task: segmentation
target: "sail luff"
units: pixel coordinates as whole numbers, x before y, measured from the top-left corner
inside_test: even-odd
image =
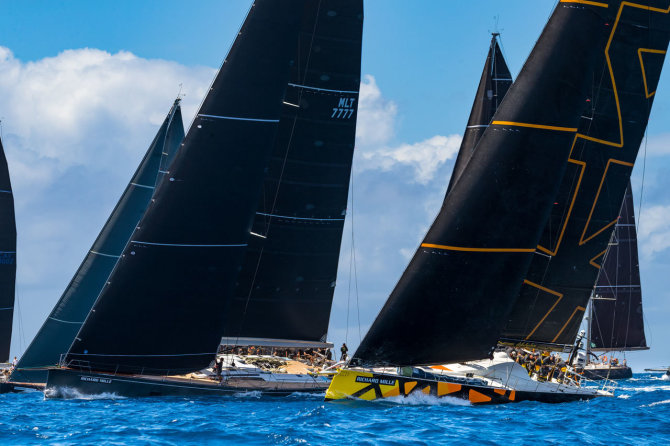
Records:
[[[227,311],[224,336],[229,338],[246,337],[320,341],[326,337],[337,272],[354,148],[359,92],[363,18],[363,0],[323,0],[319,2],[310,2],[301,27],[301,33],[294,57],[298,61],[292,70],[269,166],[252,226],[252,233],[231,304]]]
[[[590,87],[590,81],[598,53],[606,44],[606,23],[612,19],[607,9],[589,3],[577,7],[560,1],[515,83],[511,87],[477,146],[464,171],[447,196],[435,221],[354,356],[360,362],[373,364],[413,365],[458,362],[484,358],[492,353],[525,277],[565,170],[565,164]]]
[[[305,0],[257,0],[252,7],[231,49],[165,177],[158,187],[155,196],[120,259],[107,285],[95,303],[67,356],[68,360],[81,360],[98,370],[116,370],[155,374],[188,372],[206,367],[213,357],[223,332],[223,319],[248,241],[253,218],[277,129],[301,18],[305,8]]]
[[[0,140],[0,363],[9,361],[15,299],[16,265],[16,248],[17,238],[13,192],[10,179],[8,165],[1,139]]]
[[[512,76],[498,44],[499,34],[493,33],[486,62],[482,74],[470,115],[447,189],[447,195],[464,170],[466,165],[485,130],[489,127],[492,118],[513,82]]]
[[[649,117],[670,37],[670,7],[667,2],[655,1],[643,4],[630,2],[609,2],[607,10],[613,15],[607,25],[607,43],[600,53],[599,67],[591,81],[591,92],[585,106],[577,134],[571,142],[571,151],[555,203],[516,304],[501,335],[501,341],[505,343],[558,350],[573,343],[579,329],[618,215]]]
[[[121,196],[90,249],[60,298],[20,359],[15,370],[11,376],[11,380],[17,382],[46,382],[46,367],[57,365],[61,355],[67,352],[95,300],[100,293],[112,270],[149,203],[159,176],[160,166],[176,153],[184,136],[183,123],[178,99],[174,103]]]
[[[644,329],[644,325],[636,230],[633,198],[629,182],[616,226],[613,233],[612,240],[604,257],[591,302],[592,308],[591,335],[592,351],[624,351],[648,349]]]

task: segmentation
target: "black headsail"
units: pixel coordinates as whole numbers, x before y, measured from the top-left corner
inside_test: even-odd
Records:
[[[234,339],[241,337],[319,341],[326,337],[335,284],[347,202],[348,188],[354,149],[360,76],[363,12],[363,0],[323,0],[308,2],[308,11],[302,23],[300,37],[294,56],[296,63],[292,70],[270,163],[256,211],[249,245],[227,317],[225,336]]]
[[[605,254],[591,302],[590,350],[601,351],[648,350],[644,330],[640,276],[638,258],[638,251],[633,198],[629,183],[614,232],[606,254]]]
[[[493,33],[487,58],[463,139],[453,170],[447,190],[447,194],[463,171],[483,133],[488,127],[495,113],[513,82],[512,76],[501,51],[498,41],[499,33]]]
[[[582,4],[558,5],[515,83],[511,87],[461,175],[446,198],[434,223],[354,356],[360,362],[410,365],[455,362],[484,358],[492,352],[517,296],[550,211],[565,169],[565,165],[585,101],[588,97],[594,64],[605,45],[610,17],[608,11],[588,3]]]
[[[88,361],[94,369],[142,372],[146,374],[189,372],[208,366],[217,348],[223,329],[223,318],[245,251],[265,172],[273,146],[301,20],[306,0],[257,0],[251,8],[182,145],[112,274],[69,351],[67,359]]]
[[[139,221],[146,210],[152,196],[163,166],[169,165],[184,137],[184,131],[179,100],[177,99],[163,122],[136,171],[85,258],[59,300],[22,357],[11,377],[12,382],[46,382],[46,367],[57,365],[61,355],[67,352],[90,310],[103,288]]]
[[[13,193],[10,180],[8,166],[1,139],[0,142],[0,362],[5,362],[9,360],[15,297],[16,263],[16,243],[17,239]]]
[[[611,20],[607,23],[608,37],[606,45],[600,51],[599,68],[589,82],[590,95],[579,126],[579,132],[573,138],[565,176],[518,300],[502,335],[502,342],[541,347],[558,350],[573,343],[582,320],[617,218],[630,176],[647,124],[670,37],[670,0],[638,2],[608,2],[599,7]],[[576,2],[563,3],[564,7],[577,7]]]

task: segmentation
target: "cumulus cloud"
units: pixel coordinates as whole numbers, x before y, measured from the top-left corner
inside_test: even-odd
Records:
[[[113,54],[95,49],[66,50],[56,56],[26,63],[14,57],[8,48],[0,47],[0,117],[2,121],[3,141],[14,191],[18,232],[18,264],[17,295],[24,312],[24,331],[30,338],[58,298],[115,204],[167,113],[182,84],[184,96],[182,107],[185,123],[189,123],[217,70],[209,67],[187,67],[171,61],[145,59],[123,51]],[[14,336],[13,350],[20,353],[22,340]]]
[[[462,140],[462,135],[453,135],[447,136],[437,135],[416,143],[410,143],[390,144],[395,135],[394,130],[397,121],[398,107],[394,102],[384,98],[373,76],[367,74],[361,84],[359,113],[357,131],[357,147],[361,154],[357,160],[355,168],[359,171],[370,170],[377,170],[388,171],[398,168],[409,167],[413,172],[413,180],[421,184],[426,184],[435,178],[435,174],[444,166],[445,162],[455,158]]]
[[[670,206],[666,205],[656,205],[643,208],[638,231],[638,236],[640,243],[640,250],[643,256],[649,259],[653,258],[657,254],[670,248]]]

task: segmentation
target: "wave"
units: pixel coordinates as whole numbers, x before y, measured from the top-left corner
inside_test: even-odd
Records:
[[[49,388],[44,391],[44,395],[45,399],[55,398],[64,399],[91,400],[120,399],[126,399],[118,394],[110,392],[106,392],[98,394],[85,394],[74,388],[68,387],[52,387],[54,388]]]
[[[670,404],[670,400],[665,400],[661,401],[655,402],[645,405],[641,406],[642,407],[652,407],[660,405],[669,404]]]

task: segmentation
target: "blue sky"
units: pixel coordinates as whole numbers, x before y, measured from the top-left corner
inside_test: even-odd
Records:
[[[105,1],[4,0],[0,22],[0,115],[3,119],[3,136],[15,189],[19,235],[19,274],[17,290],[21,312],[17,312],[12,355],[22,352],[61,293],[110,212],[177,93],[183,83],[185,124],[189,121],[228,48],[250,4],[250,0],[202,1]],[[517,74],[555,5],[554,1],[519,0],[466,2],[427,0],[367,0],[363,60],[363,81],[357,150],[354,171],[354,212],[361,334],[368,328],[439,208],[486,55],[491,30],[500,29],[504,52],[513,73]],[[670,363],[670,345],[664,342],[670,334],[670,288],[666,279],[670,261],[670,178],[665,173],[670,164],[670,87],[668,69],[661,79],[649,127],[641,225],[641,266],[650,352],[630,354],[628,359],[636,369]],[[346,338],[351,348],[359,342],[358,314],[354,292],[350,298],[349,331],[346,314],[349,291],[350,235],[346,235],[331,322],[330,339],[339,344]],[[643,164],[641,155],[633,177],[635,198],[639,200]]]

